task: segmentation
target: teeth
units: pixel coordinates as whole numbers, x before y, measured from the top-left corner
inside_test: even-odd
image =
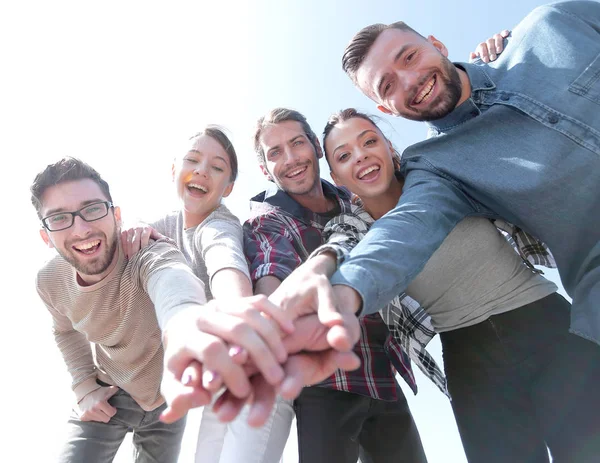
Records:
[[[431,91],[435,82],[435,78],[432,78],[428,84],[419,94],[415,100],[416,104],[420,103],[429,96],[429,94]]]
[[[291,177],[297,175],[302,172],[307,168],[305,167],[303,167],[301,168],[291,172],[286,176]]]
[[[208,192],[207,188],[201,185],[193,183],[188,184],[188,187],[195,188],[200,190],[206,193]]]
[[[379,170],[380,170],[380,167],[375,165],[372,166],[360,172],[358,176],[359,178],[360,179],[361,179],[368,174],[374,171]]]
[[[82,244],[75,246],[77,250],[87,250],[99,245],[100,241],[101,240],[96,240],[91,242]]]

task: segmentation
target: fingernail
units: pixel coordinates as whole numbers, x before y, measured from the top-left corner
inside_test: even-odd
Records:
[[[229,356],[231,357],[235,357],[240,355],[243,353],[243,349],[239,346],[235,345],[235,346],[230,347],[229,352]]]
[[[182,384],[186,386],[190,385],[192,381],[192,375],[190,372],[186,371],[184,371],[184,373],[182,377]]]
[[[215,373],[209,370],[208,370],[203,373],[203,383],[208,385],[215,381],[216,377]]]
[[[494,60],[496,59],[496,55],[495,54],[491,54],[490,57],[493,61]]]

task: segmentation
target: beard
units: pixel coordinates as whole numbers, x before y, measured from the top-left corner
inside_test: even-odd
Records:
[[[100,255],[93,259],[89,259],[85,261],[80,260],[77,254],[78,251],[73,250],[71,245],[65,246],[68,250],[57,250],[60,255],[72,266],[74,267],[79,274],[88,275],[96,275],[101,274],[107,270],[111,264],[117,250],[118,242],[118,233],[115,232],[109,237],[104,236],[99,238],[105,248]]]
[[[443,82],[444,90],[431,102],[428,107],[420,110],[406,111],[405,113],[399,112],[399,115],[407,119],[418,121],[431,121],[443,118],[455,109],[462,94],[462,90],[460,78],[455,66],[446,58],[442,56],[441,68],[437,73],[437,77],[436,86]],[[431,74],[427,79],[431,79]]]
[[[298,195],[298,196],[305,195],[312,193],[321,181],[318,166],[318,159],[317,162],[307,165],[307,169],[312,169],[312,181],[309,177],[299,185],[292,181],[294,180],[284,178],[284,179],[273,176],[275,184],[282,190],[289,194]]]

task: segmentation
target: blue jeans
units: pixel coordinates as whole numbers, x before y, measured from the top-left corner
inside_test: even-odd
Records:
[[[107,463],[112,462],[127,432],[133,431],[134,459],[135,463],[176,463],[178,458],[186,420],[184,418],[172,424],[165,424],[158,419],[166,404],[148,412],[143,410],[133,399],[130,395],[123,390],[119,391],[107,401],[118,410],[108,423],[92,421],[82,421],[78,419],[77,414],[73,412],[68,423],[68,438],[59,456],[58,463]]]
[[[600,395],[597,388],[600,383],[600,346],[568,332],[570,321],[570,305],[563,297],[555,293],[540,300],[509,312],[493,316],[479,324],[441,334],[444,362],[453,409],[467,458],[471,462],[499,463],[510,462],[529,463],[548,462],[548,448],[555,463],[566,462],[570,463],[597,462],[600,457]]]

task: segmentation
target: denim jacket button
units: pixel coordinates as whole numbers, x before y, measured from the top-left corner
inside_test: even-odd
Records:
[[[559,120],[559,119],[556,115],[552,114],[548,116],[548,119],[547,119],[550,124],[556,124]]]
[[[491,82],[486,82],[485,85],[486,88],[490,88],[494,86],[493,85]]]
[[[508,101],[510,98],[510,96],[506,94],[503,94],[501,97],[502,100],[504,101]]]

